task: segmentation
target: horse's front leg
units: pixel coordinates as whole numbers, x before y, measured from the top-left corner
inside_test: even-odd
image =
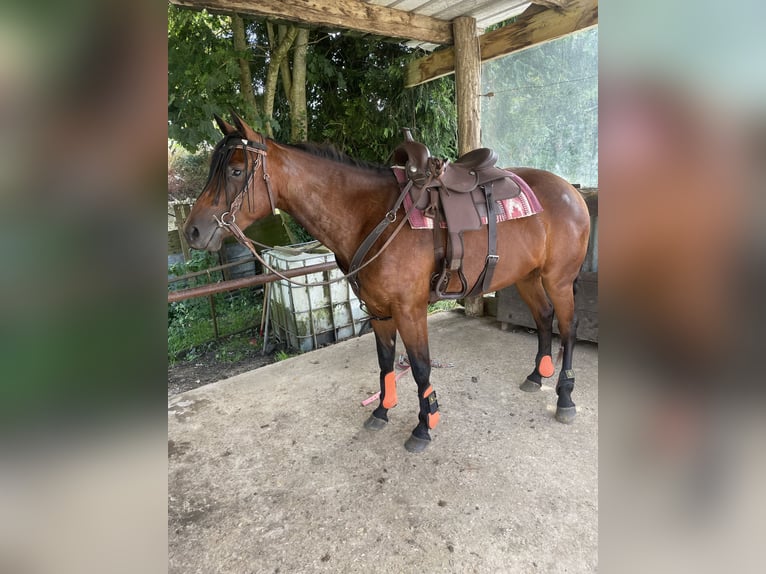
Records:
[[[430,383],[431,363],[428,342],[427,317],[427,308],[423,306],[415,309],[406,310],[395,314],[400,335],[407,351],[413,376],[417,385],[419,401],[419,408],[418,423],[405,443],[405,447],[408,451],[417,453],[425,450],[431,442],[430,430],[434,428],[439,421],[440,415],[436,398],[436,394]]]
[[[396,340],[396,323],[391,319],[386,320],[372,320],[372,325],[375,335],[378,359],[380,370],[380,403],[364,424],[365,428],[372,430],[379,430],[385,427],[388,422],[388,410],[397,404],[396,382],[394,368],[394,364]]]

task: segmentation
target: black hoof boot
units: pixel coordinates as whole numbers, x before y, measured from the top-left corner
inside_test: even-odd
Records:
[[[527,392],[536,392],[540,390],[542,383],[542,379],[540,375],[535,371],[532,372],[520,386],[520,390]]]
[[[388,421],[374,416],[372,413],[364,423],[364,428],[370,430],[376,431],[381,430],[387,426]]]
[[[431,439],[425,439],[417,437],[413,434],[407,439],[404,445],[405,449],[409,452],[414,453],[420,453],[426,450],[430,443],[431,443]]]

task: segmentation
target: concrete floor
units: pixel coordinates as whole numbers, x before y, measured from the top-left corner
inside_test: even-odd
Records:
[[[369,334],[175,396],[168,403],[169,511],[169,573],[425,572],[593,572],[597,571],[598,435],[597,345],[581,342],[575,352],[577,420],[571,426],[555,422],[555,377],[539,393],[526,394],[517,387],[532,368],[537,338],[524,329],[503,333],[494,320],[467,318],[455,311],[433,315],[429,320],[432,358],[454,363],[454,368],[433,370],[432,379],[443,415],[428,451],[417,456],[402,448],[416,422],[417,396],[411,375],[405,375],[399,382],[399,404],[392,412],[389,427],[376,433],[361,428],[373,407],[359,404],[379,388],[374,336]]]

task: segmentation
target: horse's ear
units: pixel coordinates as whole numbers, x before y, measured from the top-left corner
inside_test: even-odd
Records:
[[[258,134],[238,115],[232,110],[232,118],[239,132],[246,138],[251,140],[256,139]]]
[[[214,118],[219,128],[225,137],[237,131],[237,128],[224,120],[216,114],[214,114]]]

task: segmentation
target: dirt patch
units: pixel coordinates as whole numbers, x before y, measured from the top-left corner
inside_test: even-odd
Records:
[[[210,351],[192,360],[178,362],[174,365],[168,367],[168,397],[245,372],[270,364],[276,361],[273,354],[254,354],[236,362],[222,361],[216,358],[216,352]]]

